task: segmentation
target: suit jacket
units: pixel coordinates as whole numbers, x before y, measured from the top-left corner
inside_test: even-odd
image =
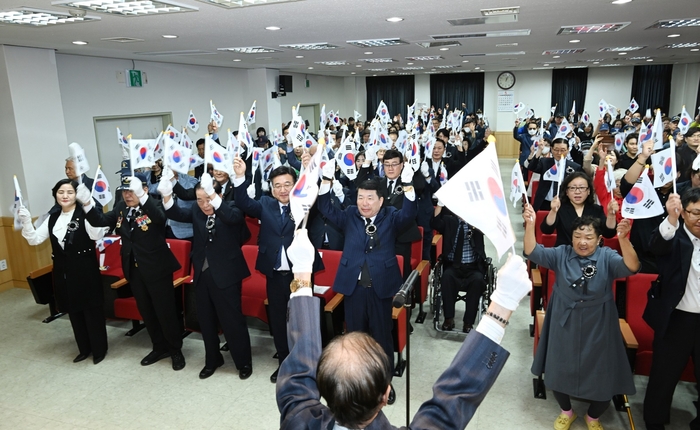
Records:
[[[210,234],[206,226],[208,216],[196,205],[189,209],[184,209],[174,204],[170,209],[166,210],[166,215],[173,220],[192,223],[193,227],[193,246],[191,254],[191,260],[195,270],[194,279],[196,287],[200,279],[205,258],[208,263],[213,278],[218,288],[223,289],[233,286],[248,277],[250,273],[241,249],[242,241],[240,224],[245,224],[245,217],[242,211],[231,202],[222,201],[221,205],[215,212],[214,234],[210,243]]]
[[[347,295],[352,295],[357,285],[360,272],[366,261],[368,265],[374,290],[379,298],[388,298],[393,296],[401,286],[402,278],[395,252],[396,234],[409,223],[414,222],[417,208],[416,202],[406,199],[401,210],[391,207],[382,207],[374,219],[374,224],[377,228],[377,245],[370,251],[368,247],[369,238],[365,231],[366,223],[360,215],[357,206],[350,206],[344,210],[339,210],[331,204],[329,192],[318,196],[318,207],[320,212],[334,223],[342,228],[345,233],[345,241],[342,255],[333,286],[334,291]]]
[[[554,158],[538,157],[540,158],[533,158],[528,164],[527,169],[542,175],[554,165]],[[553,182],[548,180],[544,180],[543,175],[540,179],[536,194],[533,203],[533,208],[535,211],[539,210],[548,193]],[[566,171],[565,175],[567,175],[577,171],[583,171],[582,166],[567,159],[566,162]],[[555,191],[554,196],[558,195]]]
[[[414,214],[412,221],[406,224],[400,231],[396,238],[396,242],[405,243],[410,243],[420,239],[421,237],[416,220],[416,214]],[[384,197],[383,207],[393,207],[397,209],[401,209],[404,202],[403,192],[397,192],[397,185],[400,185],[400,175],[394,184],[394,189],[391,195]],[[427,184],[419,169],[414,173],[413,182],[414,190],[417,198],[423,195]],[[356,178],[355,183],[359,185],[370,177],[372,166],[366,168],[362,166]],[[388,178],[385,176],[379,180],[380,188],[386,191],[388,187]],[[405,168],[409,168],[406,164]]]
[[[317,205],[314,205],[309,212],[308,229],[309,239],[316,249],[320,249],[327,237],[328,243],[328,249],[335,250],[342,250],[344,245],[345,237],[342,229],[319,212]],[[347,195],[342,204],[334,194],[331,193],[331,204],[340,210],[345,209],[348,199]]]
[[[246,178],[243,184],[233,188],[235,203],[245,214],[260,220],[260,230],[258,238],[258,254],[256,262],[256,269],[267,276],[272,276],[277,262],[277,257],[283,245],[285,250],[290,246],[294,236],[295,224],[290,218],[282,222],[282,216],[278,200],[264,195],[258,200],[251,199],[247,194],[247,188],[250,184],[250,180]],[[317,251],[313,268],[315,272],[323,269],[323,264]],[[293,264],[289,263],[290,269]]]
[[[681,226],[677,229],[673,238],[668,241],[664,240],[659,231],[658,227],[653,231],[650,247],[656,258],[659,274],[657,281],[653,282],[647,294],[648,300],[643,316],[644,319],[655,332],[655,336],[664,336],[672,313],[685,294],[687,281],[693,252],[693,245],[683,226],[683,220],[679,220]]]
[[[459,218],[447,209],[443,208],[439,215],[431,219],[431,227],[443,235],[442,248],[442,254],[445,261],[455,245],[455,243],[459,229]],[[483,233],[469,224],[472,234],[470,239],[470,244],[477,256],[477,261],[484,272],[486,268],[485,264],[486,256]]]
[[[319,401],[319,394],[316,382],[316,371],[322,348],[318,315],[319,309],[319,299],[315,297],[293,297],[289,303],[287,327],[290,353],[281,365],[278,378],[276,399],[281,416],[281,429],[332,429],[335,421],[329,409]],[[497,378],[509,355],[507,351],[477,331],[473,331],[466,338],[452,363],[434,384],[432,398],[421,405],[410,425],[410,429],[417,430],[422,429],[461,430],[465,428]],[[365,430],[398,429],[391,425],[381,410]]]
[[[126,279],[130,280],[131,257],[141,269],[140,273],[148,283],[155,282],[171,275],[181,267],[165,241],[166,223],[165,213],[161,202],[150,197],[140,208],[143,215],[149,221],[146,231],[134,223],[133,231],[127,219],[129,209],[124,201],[116,203],[114,209],[106,213],[98,212],[94,206],[86,215],[86,219],[94,226],[102,227],[107,226],[121,236],[122,240],[121,254],[123,271]]]

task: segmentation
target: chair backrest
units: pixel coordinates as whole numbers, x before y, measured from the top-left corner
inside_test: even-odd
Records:
[[[604,246],[606,246],[614,250],[619,254],[622,255],[617,236],[616,236],[612,238],[603,238],[603,242]]]
[[[106,270],[101,271],[101,274],[105,276],[113,276],[121,279],[124,277],[123,272],[121,256],[121,251],[122,243],[120,238],[116,237],[112,243],[106,247],[103,253],[97,251],[98,261],[100,263],[100,254],[104,254],[104,260],[103,267],[106,267]]]
[[[642,317],[647,304],[647,294],[652,282],[658,278],[658,274],[650,274],[638,273],[627,278],[626,302],[625,306],[626,310],[626,319],[636,337],[639,346],[638,351],[651,351],[654,334],[653,330],[647,324]]]
[[[417,226],[421,237],[417,240],[412,242],[411,247],[411,260],[416,262],[415,266],[413,264],[412,267],[414,270],[416,265],[423,259],[422,252],[423,246],[423,242],[424,228],[421,226]]]
[[[247,316],[255,317],[267,323],[268,320],[264,302],[267,298],[266,285],[266,277],[260,272],[255,269],[258,252],[258,245],[242,245],[242,251],[251,275],[242,281],[241,299],[242,313]]]
[[[260,224],[259,219],[246,216],[245,220],[250,231],[251,235],[249,239],[244,244],[251,245],[258,245],[258,239],[260,228]]]
[[[190,262],[191,242],[186,240],[174,239],[165,239],[171,251],[178,261],[181,267],[173,273],[173,279],[175,280],[189,275],[191,266]]]
[[[554,246],[556,239],[556,233],[552,234],[546,234],[542,233],[540,227],[542,223],[549,213],[549,211],[543,210],[539,210],[536,212],[535,229],[536,242],[548,247]]]
[[[324,250],[319,250],[324,266],[324,270],[314,273],[314,284],[322,286],[333,286],[342,255],[342,251],[322,249]]]

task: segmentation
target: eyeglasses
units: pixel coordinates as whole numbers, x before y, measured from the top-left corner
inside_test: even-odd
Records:
[[[292,188],[293,187],[293,183],[289,182],[284,182],[286,183],[273,185],[273,189],[278,191],[281,190],[288,190]]]
[[[390,163],[392,164],[387,163],[383,163],[385,169],[391,169],[396,168],[402,164],[401,162],[397,163]]]
[[[690,211],[684,209],[684,213],[685,211],[689,216],[689,218],[698,219],[700,219],[700,210],[696,210]]]
[[[575,193],[578,192],[584,192],[588,190],[588,187],[578,187],[570,186],[566,188],[568,189],[567,190]]]

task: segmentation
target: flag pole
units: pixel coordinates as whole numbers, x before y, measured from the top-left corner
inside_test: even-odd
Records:
[[[101,168],[101,165],[98,164],[98,167],[95,174],[95,180],[93,180],[93,186],[92,184],[91,194],[94,194],[95,184],[97,181],[98,174]]]
[[[675,152],[676,148],[675,147],[675,141],[673,137],[674,136],[669,136],[669,140],[671,151],[671,155],[673,163],[673,193],[677,195],[677,188],[676,184],[677,174],[677,170]]]

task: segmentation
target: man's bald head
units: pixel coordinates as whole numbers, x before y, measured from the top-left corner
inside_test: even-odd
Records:
[[[360,428],[368,425],[384,405],[392,375],[388,357],[380,345],[368,334],[361,332],[353,332],[335,338],[323,351],[318,364],[317,375],[317,384],[320,394],[326,401],[337,422],[347,428]]]

